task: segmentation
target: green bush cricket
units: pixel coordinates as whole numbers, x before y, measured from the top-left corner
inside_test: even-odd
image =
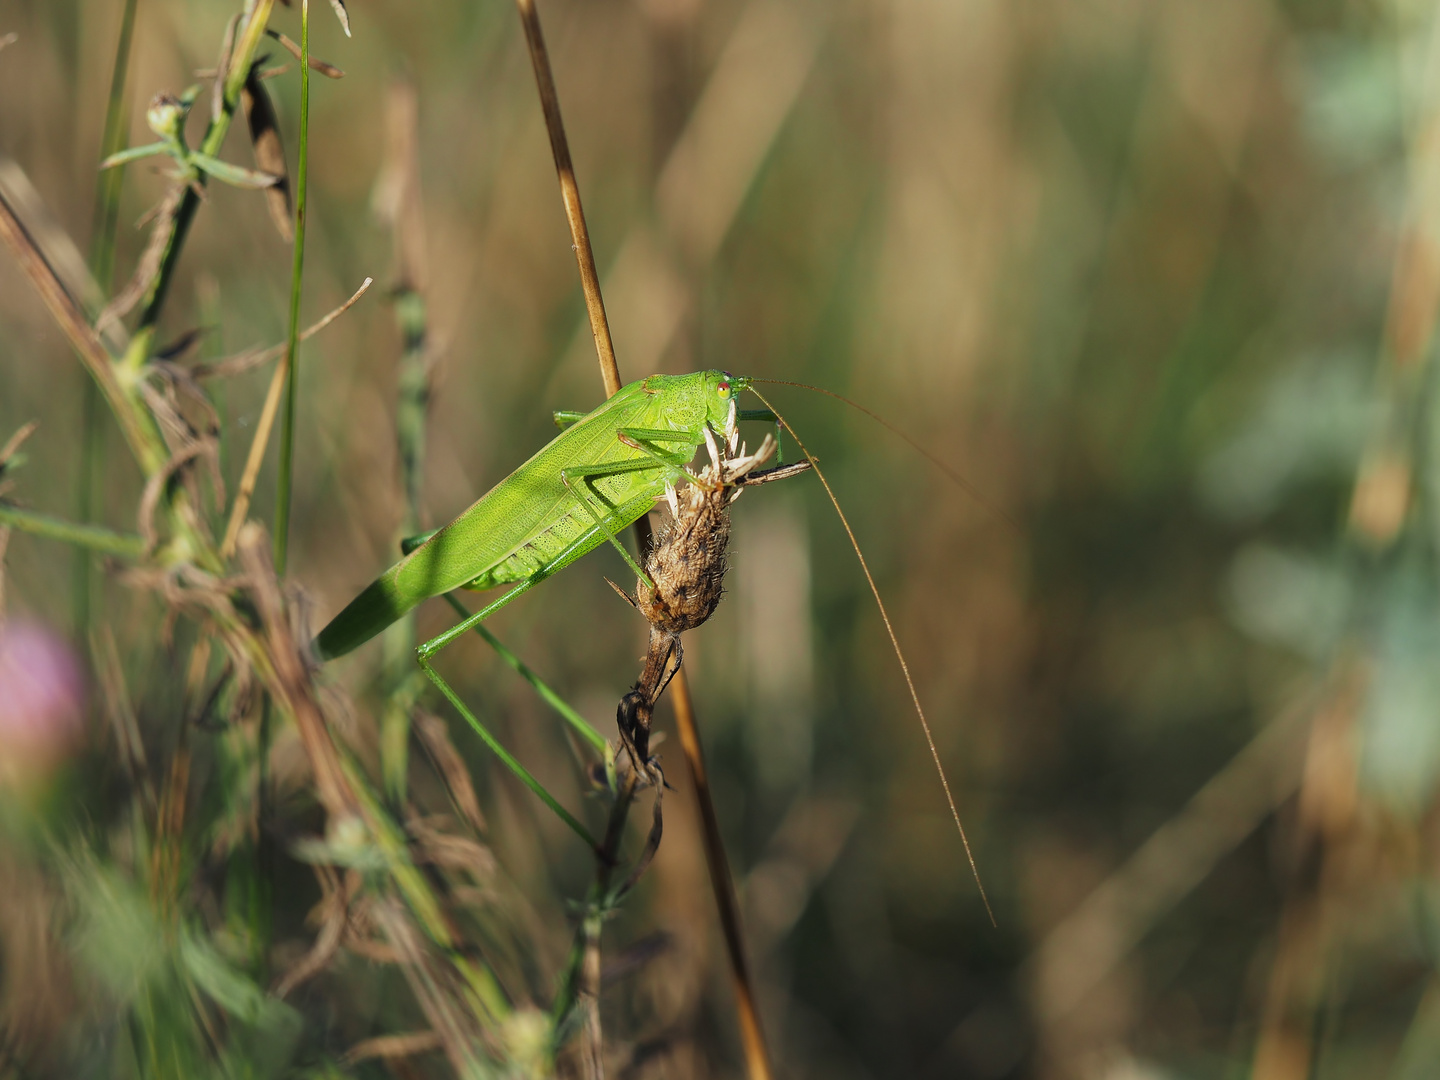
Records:
[[[775,420],[771,411],[740,411],[735,398],[749,386],[749,380],[715,370],[680,376],[652,376],[627,385],[590,414],[557,413],[557,422],[567,424],[559,435],[455,519],[429,537],[362,592],[321,631],[315,644],[323,660],[341,656],[367,641],[423,601],[458,588],[485,590],[508,584],[516,587],[457,626],[418,647],[421,662],[523,593],[608,541],[614,544],[637,575],[645,576],[615,537],[664,497],[666,487],[686,480],[685,467],[705,440],[705,429],[727,436],[741,419]]]
[[[454,520],[426,538],[350,602],[319,634],[314,645],[322,660],[341,656],[372,638],[423,601],[458,589],[483,590],[512,585],[503,595],[417,648],[419,665],[450,702],[512,770],[585,840],[590,834],[492,738],[430,663],[434,654],[474,628],[500,648],[480,624],[522,594],[608,541],[641,579],[647,576],[616,538],[619,533],[653,508],[671,486],[687,480],[686,467],[708,434],[729,438],[742,420],[763,420],[793,431],[773,409],[739,410],[737,395],[754,390],[751,379],[715,369],[677,376],[653,375],[625,386],[589,414],[555,413],[562,432]],[[819,468],[815,468],[854,546],[896,652],[973,871],[975,866],[929,727],[879,592],[839,504]],[[806,462],[790,468],[812,467],[815,461],[806,452]]]

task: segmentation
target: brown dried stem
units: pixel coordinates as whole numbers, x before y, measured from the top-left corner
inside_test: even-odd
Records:
[[[622,385],[604,307],[599,278],[580,199],[549,58],[534,0],[516,0],[531,56],[579,270],[606,395],[611,397]],[[712,885],[729,941],[733,938],[734,946],[729,950],[749,1074],[755,1080],[769,1080],[772,1074],[741,945],[740,917],[734,899],[727,863],[717,832],[706,840]],[[682,670],[673,681],[677,716],[682,717],[682,740],[693,776],[704,777],[704,765],[694,727],[694,708]],[[639,551],[649,550],[651,533],[647,515],[634,524]],[[716,819],[708,788],[697,783],[696,790],[706,821]],[[683,724],[689,724],[691,739],[684,738]]]
[[[68,290],[10,203],[4,191],[0,189],[0,235],[35,288],[110,404],[126,440],[142,469],[148,474],[161,467],[167,455],[157,433],[146,428],[132,402],[117,378],[112,357],[97,333],[90,325],[82,306]]]
[[[702,818],[702,838],[709,874],[719,913],[729,961],[748,1073],[754,1080],[769,1080],[773,1075],[745,953],[743,930],[732,879],[711,795],[701,742],[685,671],[682,666],[676,673],[672,683],[673,702],[677,729],[691,776]]]
[[[578,189],[550,62],[534,0],[516,0],[535,72],[538,89],[576,256],[589,317],[607,397],[617,392],[622,385],[604,307],[599,278]]]

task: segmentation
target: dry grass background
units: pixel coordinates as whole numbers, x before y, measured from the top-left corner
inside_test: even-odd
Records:
[[[687,652],[774,1053],[783,1075],[827,1077],[1421,1077],[1440,1057],[1434,974],[1436,536],[1431,333],[1436,302],[1437,10],[1420,0],[838,0],[551,0],[542,9],[624,377],[713,367],[822,385],[858,398],[964,473],[1018,528],[956,489],[894,437],[830,400],[776,388],[789,417],[828,468],[880,578],[956,788],[1000,926],[989,927],[855,560],[813,480],[760,488],[737,504],[729,598]],[[290,576],[310,596],[317,626],[390,561],[405,509],[395,453],[396,258],[383,204],[389,102],[399,79],[414,87],[423,212],[401,226],[423,268],[435,379],[422,524],[442,524],[550,436],[549,410],[598,404],[591,345],[525,46],[511,4],[354,0],[352,41],[317,12],[311,49],[347,72],[313,87],[305,323],[341,302],[367,274],[381,286],[303,350]],[[669,946],[604,999],[616,1045],[643,1047],[632,1076],[738,1076],[733,1015],[691,802],[681,790],[653,870],[606,936],[615,949],[661,931]],[[22,166],[60,225],[85,250],[119,8],[115,0],[0,0],[0,152]],[[259,195],[212,185],[188,244],[160,339],[204,325],[209,358],[283,339],[290,260]],[[37,418],[12,498],[73,517],[83,373],[13,262],[0,257],[0,439]],[[604,730],[643,648],[644,626],[604,584],[624,568],[603,550],[502,614],[496,631]],[[524,932],[543,986],[564,960],[567,898],[584,894],[586,853],[455,725],[508,887],[525,900]],[[443,660],[465,696],[569,805],[583,800],[566,745],[531,691],[474,641]],[[132,70],[131,142],[147,141],[142,103],[211,65],[233,3],[140,0]],[[155,602],[108,577],[102,602],[148,742],[169,748],[184,660],[161,643]],[[73,633],[69,552],[17,533],[6,552],[6,612]],[[322,985],[307,1008],[312,1049],[386,1032],[383,1000]],[[38,815],[105,821],[106,738],[97,719],[91,745]],[[257,370],[222,386],[227,479],[236,479],[269,375]],[[315,886],[293,867],[276,879],[276,949],[298,948]],[[133,530],[140,483],[111,430],[102,521]],[[127,170],[118,265],[127,274],[144,241],[132,224],[163,190],[146,165]],[[293,72],[271,83],[293,162],[298,95]],[[334,674],[360,688],[380,655],[375,645]],[[46,872],[17,840],[0,876]],[[27,931],[13,931],[0,960],[13,985]],[[44,922],[20,900],[0,902],[7,927]],[[437,633],[450,612],[432,604],[420,627]],[[225,156],[250,164],[238,131]],[[277,770],[300,767],[282,738]],[[267,468],[255,506],[274,501]]]

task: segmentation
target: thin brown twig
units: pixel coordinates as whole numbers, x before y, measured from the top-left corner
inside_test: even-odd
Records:
[[[604,307],[599,278],[582,206],[547,50],[534,0],[516,0],[535,72],[538,89],[578,265],[588,313],[607,397],[617,392],[622,385]]]
[[[676,672],[671,684],[676,724],[701,813],[703,847],[720,918],[731,970],[748,1075],[756,1080],[770,1080],[773,1075],[745,953],[743,930],[732,879],[713,802],[686,672],[683,666]]]
[[[2,471],[26,440],[30,438],[39,427],[39,422],[34,419],[24,424],[12,434],[0,448],[0,471]]]
[[[274,346],[248,349],[232,356],[214,363],[192,365],[189,373],[196,379],[232,377],[284,356],[286,346],[282,343]],[[362,297],[373,283],[373,278],[367,277],[352,296],[299,334],[299,341],[306,341],[327,327],[337,318],[342,315]]]

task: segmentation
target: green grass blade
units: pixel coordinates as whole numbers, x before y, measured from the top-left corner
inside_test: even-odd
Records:
[[[93,551],[132,559],[142,557],[147,545],[141,537],[123,534],[98,526],[72,523],[50,516],[0,504],[0,526],[10,526],[27,533],[72,544]]]
[[[93,379],[85,379],[82,404],[82,437],[76,511],[79,522],[93,522],[100,514],[97,495],[104,487],[104,462],[102,450],[102,406],[100,390]],[[102,172],[97,178],[89,260],[91,272],[103,292],[108,295],[112,285],[120,199],[123,187],[123,169]],[[122,15],[101,143],[101,155],[107,162],[123,151],[127,135],[126,115],[128,71],[138,0],[126,0]],[[95,593],[94,567],[91,556],[82,548],[76,551],[73,574],[73,619],[76,638],[83,638],[90,626]]]
[[[274,558],[277,574],[283,576],[286,572],[293,471],[294,432],[298,383],[297,352],[306,233],[308,180],[308,139],[310,84],[309,49],[309,0],[301,0],[301,52],[300,65],[301,95],[296,182],[296,198],[293,265],[286,356],[287,382],[280,437],[280,453],[274,538]]]

